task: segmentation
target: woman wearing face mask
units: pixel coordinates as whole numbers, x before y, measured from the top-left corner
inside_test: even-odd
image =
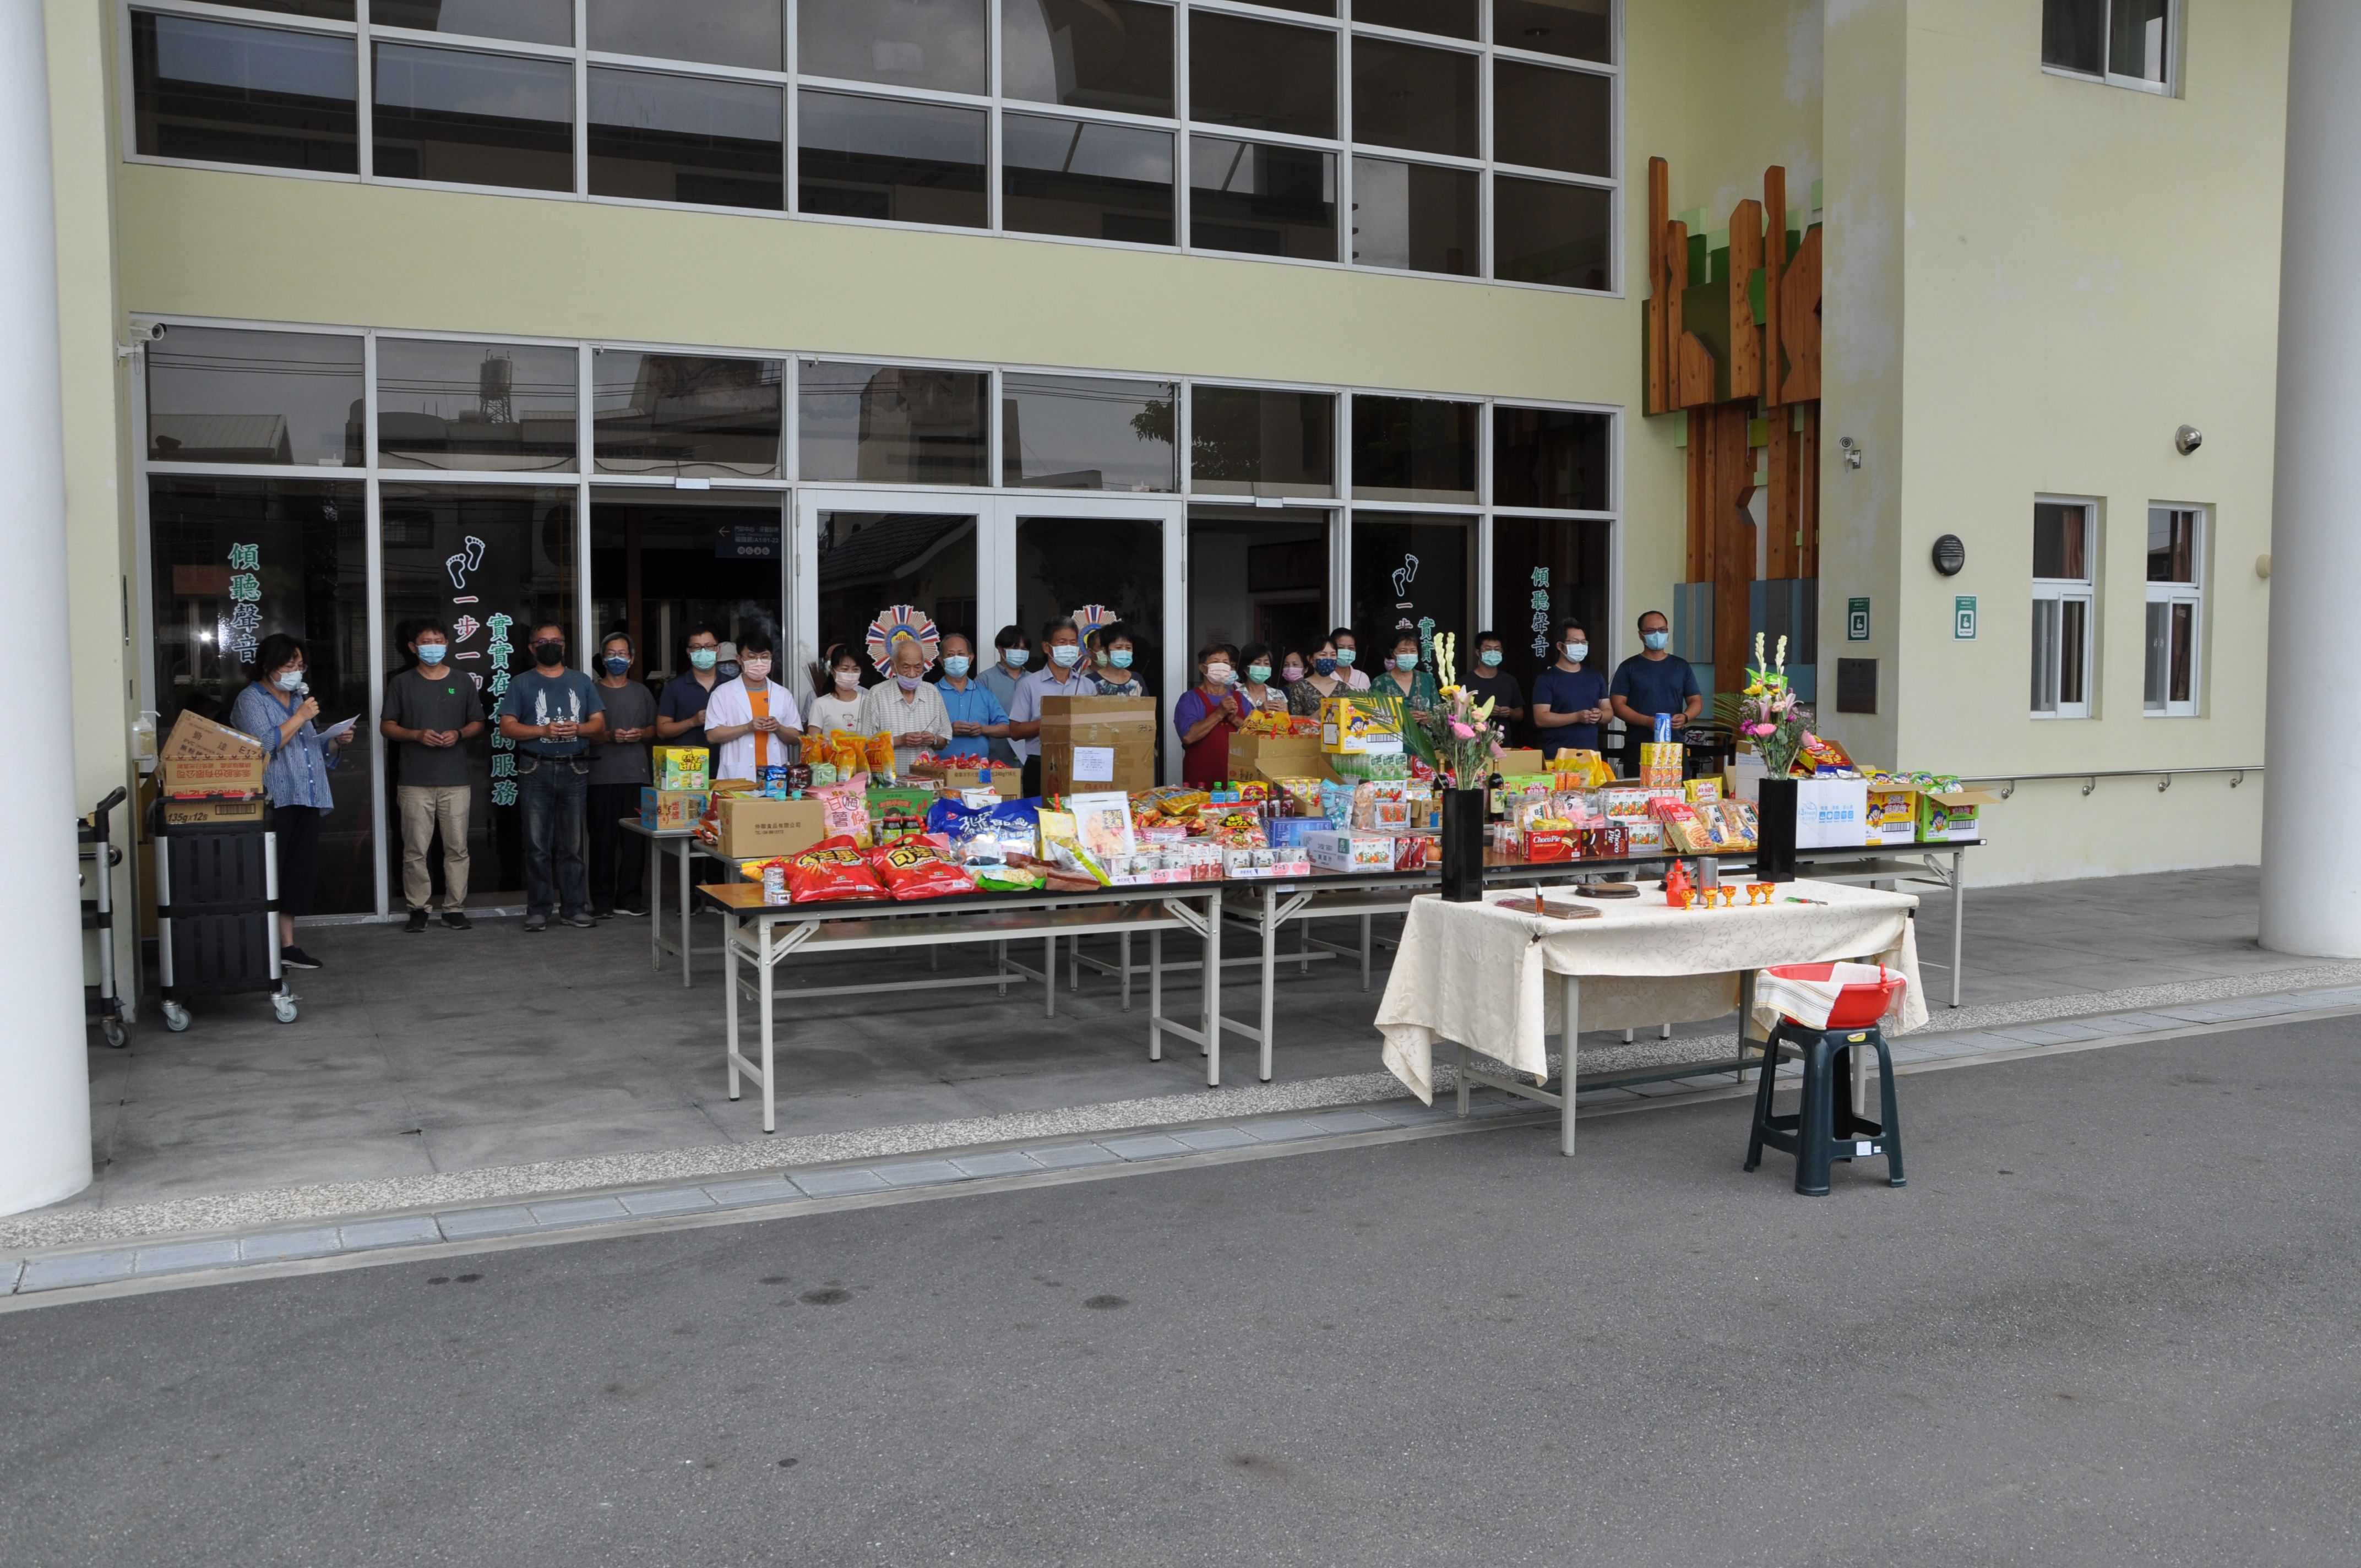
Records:
[[[1280,644],[1277,654],[1279,663],[1279,682],[1283,691],[1291,687],[1304,679],[1310,668],[1304,656]]]
[[[824,735],[830,729],[852,730],[857,728],[861,707],[862,663],[861,651],[847,643],[831,644],[825,656],[825,684],[818,685],[806,715],[809,733]]]
[[[1599,727],[1609,717],[1608,682],[1602,674],[1587,666],[1588,639],[1580,620],[1569,617],[1558,622],[1554,631],[1555,656],[1551,665],[1535,677],[1532,696],[1533,720],[1540,731],[1544,757],[1553,757],[1565,749],[1597,750]]]
[[[1290,714],[1301,717],[1319,717],[1323,698],[1351,690],[1347,675],[1339,663],[1333,636],[1323,639],[1313,651],[1308,672],[1287,690]]]
[[[1092,674],[1096,696],[1139,696],[1147,694],[1138,671],[1137,642],[1125,624],[1117,621],[1098,630],[1098,652],[1104,661]]]
[[[1231,652],[1224,643],[1202,647],[1197,653],[1198,681],[1175,704],[1174,725],[1183,749],[1182,783],[1200,786],[1222,782],[1229,777],[1229,736],[1246,718],[1249,707],[1236,688]]]
[[[1421,665],[1421,641],[1414,631],[1403,631],[1397,636],[1390,647],[1387,668],[1372,681],[1372,689],[1382,695],[1398,697],[1412,708],[1433,710],[1441,708],[1439,686],[1433,673]]]
[[[595,681],[609,721],[604,737],[591,748],[586,810],[588,853],[588,882],[593,919],[646,914],[642,887],[645,845],[622,832],[620,819],[640,814],[640,791],[653,781],[649,744],[656,733],[656,699],[648,687],[631,676],[637,650],[627,631],[610,632],[601,643]]]
[[[977,682],[992,694],[1005,718],[1015,700],[1016,689],[1032,664],[1029,639],[1020,627],[1012,624],[1002,628],[994,641],[994,662],[976,674]],[[1016,765],[1021,761],[1010,739],[1005,734],[990,739],[986,751],[992,762]]]
[[[343,741],[324,741],[313,726],[321,709],[306,686],[306,653],[301,642],[284,633],[274,633],[262,640],[249,670],[250,683],[240,691],[231,711],[231,726],[260,740],[268,755],[264,785],[273,808],[282,968],[318,969],[321,963],[294,944],[295,920],[313,913],[318,875],[320,821],[334,809],[328,778],[329,760]]]
[[[715,750],[712,778],[760,781],[762,767],[785,765],[800,760],[801,717],[787,689],[770,678],[774,660],[774,644],[769,634],[758,630],[748,633],[739,641],[738,677],[716,686],[708,708],[708,737]]]
[[[1244,668],[1244,679],[1239,687],[1240,695],[1250,711],[1268,707],[1284,707],[1287,699],[1284,688],[1273,684],[1277,671],[1277,655],[1269,643],[1254,641],[1246,645],[1241,653]]]
[[[1339,673],[1347,691],[1358,692],[1371,689],[1372,678],[1368,672],[1357,667],[1357,645],[1355,634],[1349,627],[1338,627],[1330,631],[1329,641],[1333,646]]]

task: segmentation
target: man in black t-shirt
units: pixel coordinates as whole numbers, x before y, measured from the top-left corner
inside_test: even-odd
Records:
[[[463,909],[469,887],[468,823],[472,786],[469,760],[463,745],[485,729],[481,704],[472,677],[449,666],[449,634],[440,624],[429,622],[416,630],[410,645],[417,663],[388,683],[379,731],[395,745],[396,795],[401,839],[403,890],[409,912],[407,932],[426,931],[433,887],[427,854],[438,828],[442,837],[445,885],[442,922],[452,930],[470,928]]]
[[[1508,745],[1516,747],[1526,715],[1524,694],[1517,679],[1504,669],[1505,641],[1498,632],[1488,630],[1479,632],[1476,640],[1475,663],[1462,683],[1478,704],[1488,697],[1495,702],[1492,718],[1502,729]]]

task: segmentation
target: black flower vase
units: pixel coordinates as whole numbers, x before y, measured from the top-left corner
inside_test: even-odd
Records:
[[[1442,897],[1452,902],[1479,902],[1484,893],[1484,834],[1487,792],[1480,788],[1448,788],[1442,791],[1441,867]]]
[[[1786,883],[1795,880],[1796,828],[1798,781],[1793,778],[1765,778],[1760,782],[1758,800],[1758,832],[1755,873],[1758,880],[1769,883]]]

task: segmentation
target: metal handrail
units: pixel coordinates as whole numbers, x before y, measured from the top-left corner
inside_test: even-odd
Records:
[[[2231,773],[2230,788],[2237,788],[2247,773],[2263,773],[2263,764],[2112,770],[2079,770],[2059,773],[2024,773],[2009,774],[1961,775],[1962,784],[2006,784],[1999,797],[2004,801],[2012,797],[2019,783],[2077,779],[2083,780],[2082,795],[2087,796],[2094,792],[2098,779],[2124,777],[2158,777],[2158,793],[2168,791],[2175,775]]]

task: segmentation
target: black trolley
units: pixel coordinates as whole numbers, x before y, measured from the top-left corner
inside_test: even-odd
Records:
[[[186,1003],[191,997],[268,993],[279,1022],[292,1023],[298,1015],[296,998],[283,977],[280,956],[275,841],[270,807],[265,803],[257,819],[170,824],[160,800],[153,816],[162,1012],[168,1029],[187,1030],[192,1020]]]
[[[97,934],[97,980],[84,985],[86,1017],[99,1025],[104,1041],[110,1047],[120,1048],[127,1044],[116,974],[114,936],[113,871],[122,864],[122,852],[112,845],[109,815],[126,799],[126,792],[119,786],[98,802],[92,815],[77,821],[78,851],[82,866],[81,876],[85,895],[82,900],[82,929]]]

